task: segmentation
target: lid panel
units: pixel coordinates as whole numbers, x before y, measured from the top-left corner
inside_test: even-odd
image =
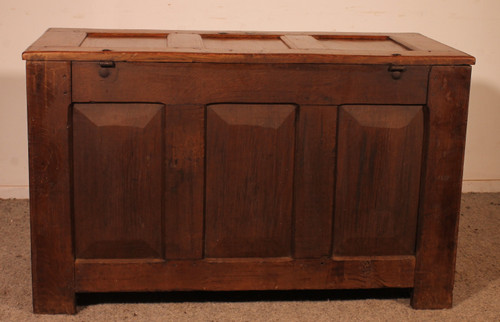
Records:
[[[250,51],[261,52],[282,52],[290,49],[278,36],[266,38],[249,37],[247,38],[236,37],[232,38],[226,37],[213,37],[209,36],[202,36],[204,47],[208,49],[225,50],[237,52],[246,52]]]
[[[119,37],[115,36],[97,35],[88,35],[85,39],[81,44],[80,47],[108,48],[124,48],[128,47],[133,48],[154,48],[163,49],[167,48],[167,36],[157,37],[133,36]]]
[[[313,33],[273,32],[223,32],[199,31],[119,30],[73,29],[62,28],[49,30],[22,54],[25,60],[74,60],[78,61],[101,60],[128,61],[185,62],[245,63],[322,63],[367,64],[442,65],[475,64],[475,59],[471,56],[419,34],[411,33]]]
[[[394,52],[409,51],[409,49],[397,43],[388,37],[384,37],[383,39],[374,39],[369,37],[365,38],[326,37],[315,36],[317,37],[313,37],[318,40],[324,48],[330,49],[341,50],[353,50],[358,51],[362,50],[371,51],[390,51]]]

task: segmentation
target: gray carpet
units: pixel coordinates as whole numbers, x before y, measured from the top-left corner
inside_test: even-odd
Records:
[[[405,321],[409,320],[426,321],[500,321],[500,193],[491,194],[463,194],[454,298],[454,307],[448,310],[420,311],[411,309],[407,292],[365,292],[336,291],[332,292],[293,292],[275,293],[271,292],[229,293],[168,293],[84,296],[79,299],[78,314],[74,316],[33,315],[31,311],[31,285],[28,200],[0,200],[0,321],[121,321],[126,320],[149,321]]]

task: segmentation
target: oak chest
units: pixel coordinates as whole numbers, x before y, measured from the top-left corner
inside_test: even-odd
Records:
[[[195,290],[286,290],[291,289],[414,288],[411,302],[414,308],[443,308],[451,306],[471,65],[475,58],[418,34],[237,33],[116,30],[50,29],[23,54],[27,67],[31,228],[34,312],[75,313],[75,293],[88,292]]]

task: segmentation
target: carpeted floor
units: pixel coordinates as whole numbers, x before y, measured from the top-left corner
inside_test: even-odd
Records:
[[[130,320],[153,321],[404,321],[408,320],[429,321],[500,321],[500,193],[492,194],[463,194],[454,298],[454,306],[451,310],[421,311],[410,309],[408,291],[362,291],[304,292],[168,293],[84,296],[79,298],[78,315],[72,316],[32,315],[31,310],[31,285],[28,200],[0,200],[0,321],[115,321]]]

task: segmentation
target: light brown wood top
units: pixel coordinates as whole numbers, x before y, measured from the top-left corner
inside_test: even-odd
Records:
[[[123,30],[53,28],[48,30],[23,53],[23,60],[67,60],[84,61],[101,60],[124,61],[187,62],[240,63],[331,63],[364,64],[446,65],[467,65],[475,63],[476,58],[417,33],[304,33],[282,32],[227,32],[193,31]]]

